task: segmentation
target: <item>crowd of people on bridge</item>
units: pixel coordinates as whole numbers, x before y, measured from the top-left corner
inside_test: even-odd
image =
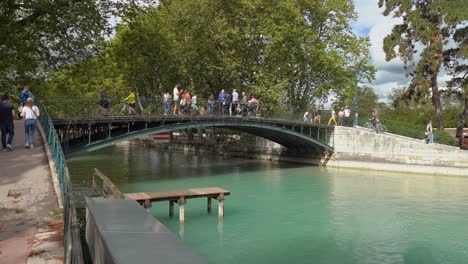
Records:
[[[13,143],[15,131],[14,120],[17,119],[24,119],[25,141],[24,147],[28,149],[33,149],[35,141],[35,132],[37,125],[37,120],[40,116],[40,112],[34,101],[34,97],[29,90],[29,86],[25,85],[20,95],[20,104],[18,108],[18,116],[16,113],[15,108],[11,102],[10,97],[7,93],[1,96],[0,105],[0,127],[2,151],[13,151]]]
[[[199,102],[199,98],[195,95],[191,95],[189,89],[182,89],[179,84],[173,88],[172,95],[168,91],[163,94],[164,115],[191,115],[197,113],[201,115],[216,115],[243,116],[260,116],[261,112],[261,104],[254,94],[251,95],[250,100],[244,91],[240,95],[234,87],[230,92],[223,89],[219,92],[216,101],[214,94],[210,94],[205,103],[201,104]]]
[[[210,94],[206,100],[200,100],[197,95],[192,95],[188,88],[184,89],[178,84],[173,89],[172,93],[168,91],[164,92],[162,99],[162,103],[164,110],[163,114],[166,116],[172,115],[176,116],[189,115],[216,115],[239,116],[243,116],[260,117],[262,108],[261,103],[254,94],[248,96],[246,92],[239,93],[235,88],[228,90],[222,89],[216,99],[214,94]],[[137,107],[142,108],[139,101],[139,97],[133,89],[129,89],[129,95],[123,100],[124,104],[122,110],[131,115],[137,114]],[[100,101],[99,103],[102,115],[107,116],[109,113],[109,101],[106,94],[103,90],[99,90],[100,96]]]

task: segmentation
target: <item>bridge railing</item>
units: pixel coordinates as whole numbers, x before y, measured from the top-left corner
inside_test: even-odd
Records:
[[[75,203],[72,192],[72,187],[64,153],[63,151],[55,129],[47,110],[41,102],[36,97],[36,103],[41,113],[40,118],[40,122],[47,141],[45,143],[49,145],[52,158],[54,162],[57,175],[60,187],[63,205],[64,246],[64,263],[81,264],[84,262],[80,236],[79,224],[76,212]]]
[[[47,106],[51,118],[56,119],[72,117],[94,117],[105,116],[100,106],[100,99],[97,97],[50,97],[43,100],[43,104]],[[294,121],[303,121],[303,115],[306,110],[302,111],[294,111],[283,105],[270,106],[267,102],[262,102],[256,107],[239,104],[237,110],[231,107],[231,114],[226,105],[220,105],[215,98],[214,102],[212,115],[221,116],[231,116],[261,117],[283,119]],[[137,115],[144,116],[164,116],[165,112],[162,98],[146,98],[140,97],[136,105]],[[129,115],[124,101],[120,98],[108,98],[108,111],[107,115],[115,117]],[[197,98],[196,108],[190,107],[190,113],[184,111],[185,106],[178,105],[181,114],[187,116],[209,115],[208,99],[204,98]],[[321,110],[321,124],[327,124],[330,115],[330,111]],[[170,98],[169,105],[170,107],[168,115],[173,115],[174,104],[174,100]],[[175,112],[178,116],[179,111]]]

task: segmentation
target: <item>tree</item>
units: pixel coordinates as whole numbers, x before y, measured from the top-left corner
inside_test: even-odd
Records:
[[[463,110],[458,119],[456,135],[458,137],[462,137],[464,125],[468,122],[468,65],[466,62],[468,58],[468,26],[456,28],[453,39],[456,46],[448,49],[444,51],[444,64],[445,68],[452,78],[448,83],[449,93],[454,96],[463,103]]]
[[[6,0],[0,2],[0,79],[10,83],[16,80],[29,80],[46,73],[51,69],[70,64],[96,54],[96,49],[108,27],[107,20],[113,9],[112,1],[83,0],[79,1],[55,0],[23,0]]]
[[[460,1],[454,0],[441,1],[433,0],[379,0],[379,7],[384,7],[383,15],[387,16],[392,14],[396,17],[402,17],[402,24],[395,25],[391,33],[384,40],[384,49],[387,61],[399,57],[402,59],[408,72],[412,77],[408,95],[417,99],[432,95],[432,101],[437,117],[437,127],[439,131],[444,129],[442,108],[438,83],[438,77],[443,61],[443,50],[448,38],[452,36],[454,29],[465,20],[467,15],[465,5],[460,8]],[[419,46],[423,49],[418,53]],[[421,56],[417,62],[417,55]]]
[[[336,93],[349,93],[354,85],[354,75],[356,71],[367,78],[372,78],[374,71],[372,67],[367,66],[369,41],[355,37],[348,23],[355,16],[353,3],[346,0],[328,1],[324,3],[320,1],[299,1],[295,0],[275,1],[257,0],[253,1],[241,0],[174,0],[162,1],[158,7],[150,9],[129,21],[118,33],[113,43],[123,68],[128,70],[128,77],[138,76],[139,81],[136,85],[146,86],[147,91],[156,89],[149,85],[156,80],[166,86],[177,81],[195,89],[198,95],[205,96],[218,91],[222,88],[235,88],[250,93],[255,93],[271,107],[286,99],[298,109],[304,109],[310,97],[325,98],[331,90]]]

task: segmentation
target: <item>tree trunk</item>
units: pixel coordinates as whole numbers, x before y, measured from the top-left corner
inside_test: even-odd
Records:
[[[463,135],[463,130],[465,122],[468,118],[468,96],[466,99],[465,97],[464,110],[462,114],[461,114],[459,119],[458,121],[456,133],[456,137],[462,137]]]
[[[438,89],[437,78],[437,74],[433,74],[431,78],[432,96],[432,102],[436,112],[437,120],[437,130],[441,131],[444,129],[443,120],[443,116],[440,98],[440,93]]]

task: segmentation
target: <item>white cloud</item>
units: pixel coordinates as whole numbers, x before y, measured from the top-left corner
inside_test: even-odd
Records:
[[[393,88],[401,86],[408,86],[410,79],[405,77],[406,72],[403,67],[404,65],[400,58],[396,58],[387,62],[385,59],[385,54],[383,50],[383,40],[391,31],[396,24],[401,23],[401,18],[386,17],[382,15],[382,9],[379,9],[376,2],[367,0],[356,0],[355,5],[359,18],[351,23],[351,25],[356,34],[369,37],[371,44],[370,50],[371,58],[371,64],[377,69],[376,78],[370,85],[379,97],[384,100]],[[439,75],[439,87],[446,88],[446,81],[451,78],[443,71]],[[416,55],[416,60],[419,58]]]

